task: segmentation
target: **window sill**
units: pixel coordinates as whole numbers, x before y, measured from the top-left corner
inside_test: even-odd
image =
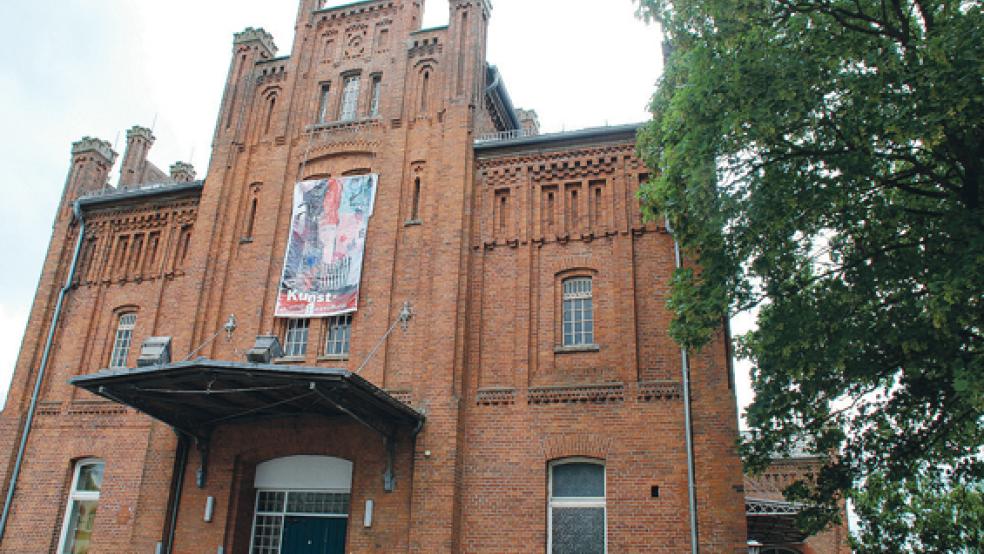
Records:
[[[422,220],[418,219],[410,219],[406,221],[405,221],[404,225],[405,227],[422,225]]]
[[[283,356],[285,357],[276,358],[271,361],[275,364],[284,364],[301,363],[307,360],[304,356]]]
[[[561,345],[555,346],[554,351],[555,354],[588,352],[596,352],[600,351],[600,345],[591,343],[593,344],[574,345],[566,346]]]
[[[317,357],[317,361],[347,361],[350,357],[346,354],[339,354],[337,355],[321,355]]]

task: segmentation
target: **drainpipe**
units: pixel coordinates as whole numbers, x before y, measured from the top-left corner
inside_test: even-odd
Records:
[[[27,441],[32,427],[33,419],[54,337],[59,321],[64,300],[73,283],[79,255],[84,238],[85,224],[79,200],[75,200],[73,207],[74,216],[79,223],[78,236],[66,279],[65,284],[58,295],[36,379],[24,427],[22,433],[17,455],[0,520],[0,541],[1,543],[11,509],[17,482],[26,450]]]
[[[697,506],[694,453],[692,425],[690,379],[689,360],[688,351],[685,346],[681,346],[681,365],[684,407],[688,478],[688,488],[691,541],[691,554],[698,554],[699,550],[698,539],[698,529]],[[679,242],[673,237],[674,244],[675,264],[676,269],[682,269],[682,256]],[[667,230],[672,236],[673,232],[667,218],[665,223]]]

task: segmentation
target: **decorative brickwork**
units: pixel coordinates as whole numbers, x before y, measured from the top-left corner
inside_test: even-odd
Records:
[[[515,389],[507,388],[489,388],[487,389],[478,389],[476,397],[476,402],[478,405],[489,406],[510,405],[515,403],[516,395]]]
[[[638,382],[638,400],[643,401],[674,400],[682,398],[682,387],[680,383],[669,381],[663,382]]]
[[[624,384],[602,384],[571,386],[530,387],[528,394],[528,403],[533,404],[581,403],[590,402],[620,402],[624,400]]]

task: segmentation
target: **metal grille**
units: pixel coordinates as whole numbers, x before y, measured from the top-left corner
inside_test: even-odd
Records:
[[[348,355],[350,346],[351,328],[351,314],[345,314],[328,318],[327,323],[328,326],[326,335],[325,354],[339,356],[344,355]]]
[[[343,94],[341,111],[339,120],[346,121],[355,119],[357,110],[359,89],[359,76],[351,76],[344,79]]]
[[[284,344],[284,352],[285,356],[304,356],[306,353],[310,322],[308,318],[302,319],[288,319]]]
[[[594,343],[593,328],[592,278],[573,278],[563,281],[563,346],[571,346],[590,345]]]
[[[136,314],[130,313],[120,315],[118,327],[115,336],[114,345],[110,362],[110,368],[125,368],[132,339],[132,335],[136,320]]]

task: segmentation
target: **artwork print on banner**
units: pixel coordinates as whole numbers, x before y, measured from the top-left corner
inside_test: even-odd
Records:
[[[278,294],[275,315],[281,317],[324,317],[351,312],[357,309],[358,298],[368,221],[372,214],[378,177],[375,173],[357,176],[302,181],[295,184],[290,232]]]

